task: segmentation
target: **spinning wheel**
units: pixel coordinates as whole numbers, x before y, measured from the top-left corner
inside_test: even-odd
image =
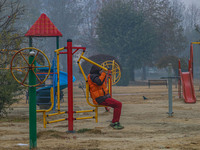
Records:
[[[108,69],[111,69],[112,77],[112,85],[114,85],[119,81],[121,77],[121,73],[120,66],[113,60],[114,61],[109,60],[104,62],[102,64],[100,64]]]
[[[50,73],[51,69],[49,60],[45,53],[40,50],[33,47],[27,47],[29,48],[24,48],[16,52],[12,58],[10,66],[12,76],[18,83],[24,86],[31,87],[35,87],[40,85],[44,83],[47,79]],[[29,83],[28,76],[29,72],[33,72],[36,78],[36,84],[34,85],[30,85]],[[43,56],[44,59],[42,59],[38,56]],[[43,77],[41,78],[40,74],[43,74]],[[23,62],[25,63],[18,63],[20,62],[24,61]],[[44,75],[44,71],[45,73],[45,78]],[[45,65],[46,64],[48,65]]]

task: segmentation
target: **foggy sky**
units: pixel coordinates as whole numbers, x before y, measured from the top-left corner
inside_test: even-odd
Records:
[[[195,4],[196,4],[200,6],[200,0],[180,0],[183,1],[186,5]]]

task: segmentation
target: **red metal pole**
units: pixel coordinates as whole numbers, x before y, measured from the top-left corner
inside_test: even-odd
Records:
[[[192,72],[192,78],[193,76],[193,46],[191,42],[190,51],[190,59],[191,63],[190,61],[191,65],[190,63],[191,66]],[[190,71],[190,70],[189,69],[189,71]]]
[[[188,72],[190,72],[191,66],[191,60],[188,60]]]
[[[73,66],[72,61],[72,41],[73,40],[69,39],[67,41],[67,63],[68,79],[68,132],[73,132],[73,83],[72,79],[73,73],[72,64]]]
[[[107,74],[108,79],[108,83],[109,93],[112,99],[112,74],[110,68],[108,71],[108,76]],[[109,107],[105,107],[105,109],[108,113],[109,112],[111,108]],[[107,80],[106,79],[106,81],[107,81]]]
[[[178,81],[178,95],[180,99],[181,97],[181,68],[180,59],[178,63],[179,64],[178,67],[179,65],[178,72],[179,76]]]
[[[109,93],[111,96],[112,98],[112,74],[110,69],[109,68],[108,73],[109,85],[110,93]]]

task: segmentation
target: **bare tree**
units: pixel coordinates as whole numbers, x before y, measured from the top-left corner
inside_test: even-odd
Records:
[[[24,8],[20,2],[20,0],[14,0],[16,1],[8,0],[1,0],[0,3],[0,49],[15,49],[19,48],[19,44],[22,39],[22,35],[19,30],[20,28],[17,24],[16,26],[16,21],[19,20],[24,11]]]
[[[196,25],[200,24],[200,18],[199,20],[200,12],[200,8],[199,8],[194,4],[192,4],[188,6],[185,12],[184,26],[186,30],[190,30],[190,31],[195,29],[195,25]]]
[[[10,57],[12,56],[8,50],[4,50],[4,51],[1,49],[17,49],[19,48],[22,41],[22,35],[19,30],[20,26],[17,21],[19,20],[24,11],[24,7],[21,4],[19,0],[1,0],[0,3],[0,69],[2,64],[4,64],[8,63]],[[9,71],[7,70],[0,70],[1,71],[0,78],[0,86],[1,84],[0,91],[0,117],[6,114],[9,107],[19,99],[15,98],[22,94],[22,92],[23,88],[18,84],[14,80],[11,76]]]
[[[24,11],[24,7],[21,4],[19,0],[12,1],[10,0],[3,0],[1,1],[0,2],[0,54],[1,57],[0,62],[1,66],[3,65],[5,66],[10,63],[10,60],[11,54],[9,50],[1,50],[4,49],[19,49],[22,42],[22,38],[23,36],[20,31],[19,28],[19,24],[16,24],[22,15]]]

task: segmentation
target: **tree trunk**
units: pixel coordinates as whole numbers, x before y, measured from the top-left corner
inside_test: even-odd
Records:
[[[135,69],[133,63],[130,68],[130,79],[131,81],[135,81]]]
[[[143,66],[142,69],[142,80],[146,80],[146,66]]]

